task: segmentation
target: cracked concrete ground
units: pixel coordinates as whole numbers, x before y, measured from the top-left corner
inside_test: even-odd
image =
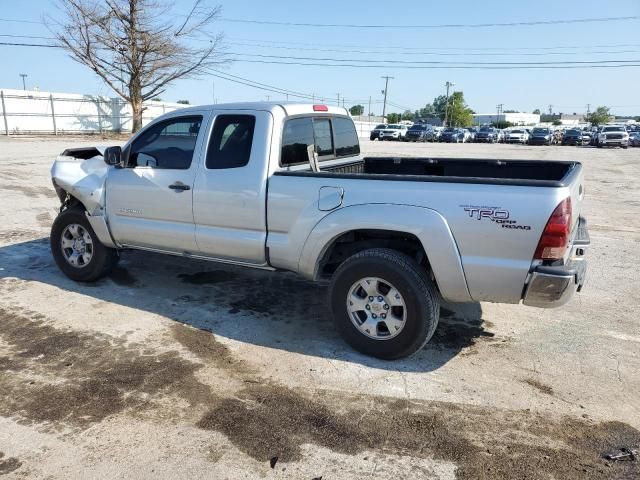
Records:
[[[489,304],[445,305],[433,342],[411,359],[387,363],[352,352],[334,332],[325,304],[325,289],[286,273],[268,273],[139,252],[126,252],[114,275],[93,285],[77,284],[63,277],[51,260],[47,236],[58,207],[47,173],[52,159],[67,146],[93,144],[96,140],[72,138],[2,138],[0,144],[0,475],[9,478],[340,478],[474,478],[639,478],[638,462],[611,464],[600,457],[608,449],[640,442],[640,258],[640,200],[640,149],[417,144],[362,142],[367,154],[580,160],[586,165],[586,211],[592,240],[587,286],[569,305],[557,310],[540,310],[522,306]]]

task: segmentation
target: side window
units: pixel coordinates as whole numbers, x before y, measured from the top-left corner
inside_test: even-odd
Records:
[[[331,121],[327,118],[315,118],[313,122],[316,151],[319,157],[333,155],[334,151],[333,146],[333,141],[331,127]]]
[[[314,134],[313,121],[311,117],[304,117],[287,120],[284,126],[281,157],[281,165],[284,166],[304,163],[308,163],[307,146],[314,144]]]
[[[216,117],[207,152],[206,163],[206,168],[211,169],[221,169],[236,168],[246,166],[249,162],[254,133],[256,118],[252,115],[220,115]]]
[[[189,169],[191,164],[202,119],[200,115],[170,119],[152,126],[138,137],[133,143],[129,157],[129,167],[150,167],[160,169]]]
[[[350,119],[338,117],[333,117],[333,125],[335,138],[336,156],[338,157],[358,155],[360,152],[359,142],[354,124]]]

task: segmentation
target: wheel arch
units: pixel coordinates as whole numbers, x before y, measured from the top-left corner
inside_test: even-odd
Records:
[[[82,200],[70,192],[59,186],[54,181],[53,183],[57,195],[61,203],[60,211],[72,208],[77,208],[83,211],[100,242],[105,246],[111,248],[119,248],[111,234],[103,208],[99,206],[91,212]]]
[[[437,211],[423,207],[393,204],[363,204],[350,206],[337,210],[326,216],[312,229],[303,247],[298,264],[298,272],[309,279],[317,280],[327,276],[323,271],[334,254],[336,246],[340,246],[348,253],[354,254],[364,249],[390,245],[395,246],[397,250],[412,254],[423,265],[428,268],[442,296],[447,300],[463,302],[472,300],[467,285],[457,245],[446,221]],[[344,247],[352,240],[356,240],[357,246]],[[419,258],[422,252],[425,258]]]

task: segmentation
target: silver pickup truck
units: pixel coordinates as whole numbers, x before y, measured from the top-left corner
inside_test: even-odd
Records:
[[[269,270],[293,271],[311,280],[329,282],[329,305],[337,328],[354,349],[387,360],[410,355],[427,343],[438,326],[440,298],[453,302],[490,301],[544,307],[561,306],[583,285],[586,268],[585,255],[589,242],[585,219],[579,215],[584,195],[582,164],[576,162],[362,157],[354,124],[344,109],[321,105],[262,103],[242,103],[185,108],[160,117],[132,137],[123,147],[67,149],[53,162],[52,181],[62,205],[51,231],[51,249],[57,265],[71,280],[92,282],[111,272],[122,249],[138,249]]]

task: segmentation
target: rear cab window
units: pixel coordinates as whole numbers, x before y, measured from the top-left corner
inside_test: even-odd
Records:
[[[250,158],[256,120],[256,117],[252,115],[218,115],[215,120],[207,151],[206,160],[206,169],[223,169],[245,167],[248,163]]]
[[[308,164],[308,146],[313,145],[319,161],[322,161],[359,155],[360,151],[358,139],[354,124],[350,118],[337,116],[307,116],[290,118],[285,121],[283,132],[280,165],[284,167]]]

